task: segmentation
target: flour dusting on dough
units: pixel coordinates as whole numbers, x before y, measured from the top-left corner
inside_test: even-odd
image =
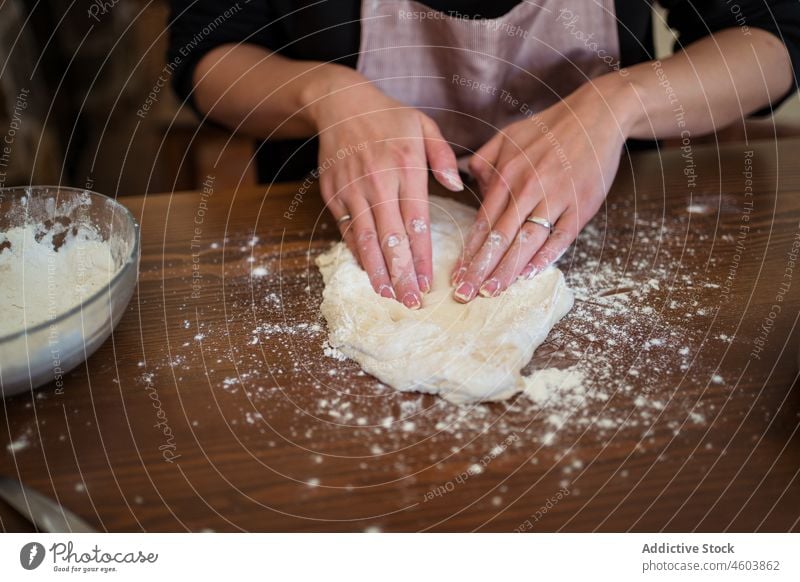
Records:
[[[320,310],[329,324],[329,345],[360,364],[362,369],[398,390],[436,393],[455,403],[505,399],[526,388],[520,371],[530,360],[535,350],[546,338],[551,329],[572,307],[573,297],[559,269],[551,268],[529,281],[518,281],[499,297],[491,299],[480,297],[465,305],[453,301],[449,275],[461,251],[462,242],[474,220],[475,210],[452,200],[432,196],[430,228],[434,253],[434,280],[431,292],[424,296],[422,309],[413,312],[394,300],[381,297],[374,292],[367,277],[344,244],[340,243],[316,259],[326,285]]]

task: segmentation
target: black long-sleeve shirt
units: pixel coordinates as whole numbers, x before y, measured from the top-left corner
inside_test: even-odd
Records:
[[[172,0],[168,57],[173,76],[173,85],[179,97],[193,107],[192,76],[197,63],[212,49],[223,44],[245,42],[260,45],[289,58],[333,62],[352,67],[356,66],[360,40],[360,0],[254,0],[231,3],[223,0]],[[660,0],[660,4],[668,11],[668,25],[678,32],[676,51],[718,30],[743,26],[767,30],[780,38],[788,49],[796,79],[800,78],[800,0]],[[654,58],[651,0],[615,0],[621,66],[627,67]],[[315,143],[296,151],[299,141],[264,143],[259,152],[261,180],[296,179],[315,166]],[[512,9],[520,0],[428,0],[424,3],[433,10],[473,18],[497,18]],[[291,161],[277,176],[267,160],[281,159],[281,163],[290,157]],[[782,99],[770,105],[776,107]]]

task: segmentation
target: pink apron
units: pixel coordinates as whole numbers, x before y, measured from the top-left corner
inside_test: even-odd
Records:
[[[476,19],[438,12],[411,0],[362,0],[360,53],[357,70],[392,98],[421,110],[434,119],[460,159],[461,168],[467,156],[480,147],[499,130],[511,123],[540,111],[568,95],[591,78],[619,68],[619,44],[613,0],[579,0],[568,3],[552,0],[522,1],[506,14],[496,19]]]

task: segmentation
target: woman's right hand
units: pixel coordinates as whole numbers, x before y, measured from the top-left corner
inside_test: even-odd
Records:
[[[320,186],[323,199],[338,225],[346,243],[367,273],[374,290],[384,297],[397,299],[410,309],[421,307],[421,294],[430,291],[433,274],[427,186],[429,165],[437,181],[452,191],[463,190],[454,153],[442,136],[435,122],[419,111],[389,98],[354,70],[336,67],[336,82],[327,84],[309,100],[309,112],[319,135]]]

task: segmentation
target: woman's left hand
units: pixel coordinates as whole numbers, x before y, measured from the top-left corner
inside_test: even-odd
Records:
[[[483,195],[483,202],[476,221],[467,235],[463,253],[452,274],[456,301],[469,302],[479,293],[485,297],[494,297],[503,292],[519,276],[531,278],[559,258],[601,206],[618,168],[621,153],[636,105],[634,92],[617,77],[608,76],[584,85],[564,100],[533,116],[512,124],[500,132],[475,153],[470,162],[470,169],[477,180]],[[552,225],[552,232],[544,226],[525,220],[530,216],[543,218]]]

